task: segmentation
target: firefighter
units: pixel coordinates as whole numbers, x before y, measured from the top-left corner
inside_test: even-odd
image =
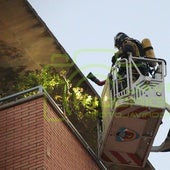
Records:
[[[118,51],[112,58],[112,65],[114,66],[117,60],[117,59],[122,58],[120,59],[126,58],[127,60],[130,53],[135,57],[144,57],[145,53],[144,55],[142,44],[137,40],[129,37],[129,36],[122,32],[120,32],[115,36],[114,41],[115,41],[114,44]],[[140,63],[139,60],[136,64],[143,75],[146,76],[149,74],[149,69],[146,63],[141,61]],[[119,73],[122,77],[126,74],[125,67],[121,67],[120,66]],[[135,72],[133,69],[133,73],[135,74]],[[134,78],[137,79],[137,77]]]
[[[129,36],[122,32],[120,32],[115,36],[114,40],[114,44],[115,46],[118,50],[112,58],[112,66],[114,66],[117,60],[117,59],[121,58],[128,58],[129,54],[132,53],[132,56],[139,57],[144,57],[145,54],[144,54],[142,45],[138,40],[130,38]],[[140,63],[136,63],[139,69],[144,76],[148,75],[148,68],[147,64],[143,62],[138,62]],[[87,77],[88,78],[97,84],[101,86],[105,84],[105,80],[103,81],[98,80],[92,73],[89,73]],[[124,64],[120,64],[123,66],[119,68],[119,75],[120,77],[124,77],[126,73],[125,69]],[[134,75],[133,78],[137,79],[138,74],[137,76],[136,74],[136,78]]]
[[[113,65],[114,65],[117,59],[120,58],[128,58],[130,52],[131,54],[132,52],[132,56],[138,57],[140,56],[144,56],[143,51],[142,44],[137,40],[131,38],[124,33],[123,32],[119,32],[115,37],[114,39],[114,43],[115,47],[119,50],[112,58],[112,61]]]

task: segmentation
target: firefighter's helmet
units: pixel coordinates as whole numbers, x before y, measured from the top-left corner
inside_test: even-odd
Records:
[[[125,33],[121,32],[120,32],[115,36],[114,41],[116,42],[114,42],[116,47],[119,48],[125,39],[129,38],[128,37]]]

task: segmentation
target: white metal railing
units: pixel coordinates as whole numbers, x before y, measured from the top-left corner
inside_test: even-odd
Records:
[[[153,59],[151,58],[137,57],[133,57],[131,54],[128,59],[121,59],[118,61],[116,63],[112,68],[111,71],[111,76],[112,92],[113,98],[117,98],[124,97],[128,95],[130,95],[131,92],[133,87],[138,83],[150,81],[151,82],[163,82],[166,75],[167,74],[166,61],[162,59],[156,59],[158,58]],[[143,63],[146,67],[147,65],[148,71],[150,71],[152,68],[152,74],[151,72],[148,72],[148,75],[144,75],[141,73],[140,66],[141,68]],[[155,62],[156,64],[156,66],[154,67],[150,67],[148,63],[150,62]],[[124,72],[122,76],[120,72],[122,65],[123,62]],[[135,79],[134,70],[137,77],[135,81],[134,79]]]
[[[123,95],[126,95],[129,90],[128,90],[130,87],[129,75],[128,64],[128,60],[126,59],[122,59],[117,62],[116,62],[115,66],[113,66],[111,70],[112,84],[113,97],[116,98],[114,97],[119,97]],[[119,71],[121,67],[122,63],[123,63],[124,67],[123,65],[124,68],[123,68],[125,72],[123,76],[119,73]],[[124,89],[123,86],[126,86]]]

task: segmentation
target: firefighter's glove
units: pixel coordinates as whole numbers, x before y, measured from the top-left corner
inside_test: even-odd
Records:
[[[115,55],[113,56],[111,62],[112,60],[112,65],[114,66],[116,62],[116,58]]]
[[[115,53],[114,57],[113,55],[111,62],[112,60],[112,66],[114,66],[116,62],[119,57],[119,52],[117,52],[118,53]]]

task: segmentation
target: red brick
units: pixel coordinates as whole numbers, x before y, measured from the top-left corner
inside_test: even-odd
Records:
[[[57,169],[80,169],[84,170],[89,169],[99,169],[89,154],[80,143],[78,140],[67,127],[62,120],[61,120],[43,97],[38,99],[32,100],[10,108],[4,110],[0,112],[0,115],[3,116],[0,126],[0,170],[4,168],[9,170],[16,169],[32,169],[45,170],[45,168],[50,170]]]

